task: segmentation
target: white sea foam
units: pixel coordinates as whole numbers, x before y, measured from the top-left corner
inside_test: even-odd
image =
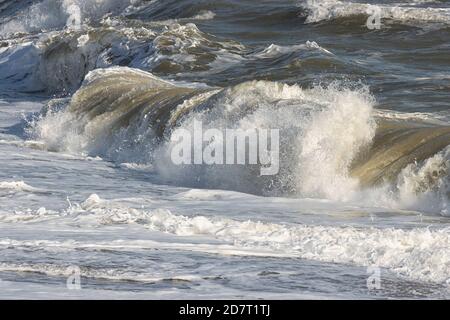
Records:
[[[210,20],[214,19],[215,15],[215,13],[211,11],[207,10],[208,11],[203,11],[199,13],[191,18],[188,19],[197,20]]]
[[[147,210],[130,208],[118,202],[104,200],[94,194],[80,205],[71,207],[68,212],[76,213],[80,224],[85,219],[91,223],[94,216],[98,223],[107,225],[122,224],[140,224],[154,231],[167,233],[179,237],[180,243],[163,243],[165,242],[123,240],[119,241],[86,243],[75,241],[63,242],[42,240],[22,241],[4,239],[0,240],[0,246],[17,247],[30,247],[72,249],[96,249],[107,248],[121,250],[144,248],[168,248],[191,251],[201,251],[222,254],[277,257],[297,257],[305,259],[363,266],[376,266],[388,269],[400,275],[416,280],[430,281],[438,283],[444,283],[450,281],[450,255],[447,249],[450,244],[450,230],[446,228],[433,229],[423,228],[404,230],[391,228],[347,227],[312,225],[285,225],[278,223],[264,223],[256,221],[241,221],[219,217],[177,215],[165,209]],[[205,237],[201,244],[191,245],[182,238]],[[211,245],[210,240],[222,241]],[[84,212],[89,215],[77,215]]]
[[[437,230],[421,229],[408,230],[365,228],[361,229],[349,227],[301,226],[290,227],[277,224],[272,224],[249,221],[243,222],[239,221],[201,216],[193,217],[178,216],[164,210],[158,210],[150,212],[140,212],[140,222],[144,221],[152,229],[175,234],[181,236],[204,235],[211,236],[231,242],[238,246],[247,247],[262,247],[266,246],[277,252],[282,252],[307,259],[343,263],[349,263],[366,266],[375,265],[388,268],[401,274],[417,279],[444,282],[449,279],[450,269],[450,257],[446,249],[450,244],[450,234],[448,229]],[[82,207],[97,213],[104,213],[105,205],[95,197]],[[135,222],[135,215],[127,210],[123,213],[119,211],[114,214],[123,215],[121,221],[125,220]]]
[[[279,56],[285,54],[307,50],[309,49],[321,51],[328,54],[333,54],[328,50],[323,48],[314,41],[308,41],[304,44],[295,45],[287,46],[282,46],[274,44],[270,45],[260,52],[254,54],[254,57],[261,58],[271,58]]]
[[[397,210],[413,210],[427,214],[449,216],[449,187],[450,183],[449,178],[450,158],[449,154],[450,146],[430,158],[423,161],[411,163],[400,171],[395,181],[383,183],[379,185],[364,189],[354,192],[350,199],[369,206],[379,206]]]
[[[45,192],[45,190],[36,188],[31,186],[27,184],[23,181],[0,181],[0,191],[3,190],[13,192],[32,192],[30,193],[37,192]]]
[[[23,223],[40,221],[47,220],[53,218],[57,218],[61,217],[61,213],[57,211],[49,210],[48,211],[45,207],[41,207],[40,209],[34,210],[29,209],[22,211],[15,210],[14,212],[6,211],[8,212],[0,212],[0,221],[4,223]]]
[[[397,188],[401,205],[407,207],[411,207],[426,212],[438,212],[445,216],[450,216],[449,200],[448,196],[450,192],[450,145],[447,148],[430,158],[420,163],[413,163],[404,168],[400,174],[397,181]]]
[[[376,8],[380,10],[381,18],[391,20],[395,22],[406,23],[411,23],[418,22],[422,25],[425,23],[442,23],[446,24],[450,23],[450,8],[422,8],[406,4],[378,5],[361,2],[356,2],[336,0],[305,0],[300,2],[300,5],[308,10],[309,12],[306,22],[311,23],[356,15],[364,15],[369,16],[371,9]]]

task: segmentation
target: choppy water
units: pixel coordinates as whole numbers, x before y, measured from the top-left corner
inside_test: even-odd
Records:
[[[96,0],[0,0],[0,298],[449,298],[450,265],[449,186],[450,148],[450,2],[425,0],[404,1],[220,0]],[[205,127],[247,129],[280,128],[280,173],[262,178],[252,166],[173,166],[168,158],[174,128],[190,129],[192,118],[201,119]],[[372,291],[367,287],[368,267],[380,268],[381,288]],[[79,268],[82,290],[68,290],[65,279]],[[371,18],[375,12],[380,19],[376,29]]]

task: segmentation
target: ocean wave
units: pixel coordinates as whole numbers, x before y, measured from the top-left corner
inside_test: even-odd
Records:
[[[215,61],[218,56],[227,54],[240,58],[245,51],[245,46],[235,41],[227,40],[222,40],[201,31],[192,23],[183,24],[175,23],[171,23],[164,26],[163,30],[155,37],[152,45],[154,52],[147,60],[143,62],[147,67],[144,69],[149,70],[149,65],[154,72],[186,73],[194,71],[205,71],[210,69],[209,64]]]
[[[224,188],[229,184],[240,191],[262,192],[267,181],[261,177],[253,177],[246,183],[243,178],[236,179],[239,175],[254,176],[254,169],[240,166],[233,168],[216,168],[209,173],[200,168],[187,170],[193,174],[185,175],[186,168],[166,165],[171,143],[160,143],[161,139],[169,141],[172,128],[181,125],[190,131],[191,115],[203,120],[205,128],[239,128],[244,130],[265,127],[276,127],[287,133],[281,152],[285,170],[280,174],[277,187],[308,196],[332,197],[342,183],[355,184],[354,179],[348,177],[348,168],[359,147],[370,142],[374,132],[374,124],[371,118],[372,99],[367,93],[330,87],[307,90],[274,82],[257,81],[245,83],[226,89],[185,88],[169,83],[142,71],[124,68],[111,68],[92,72],[88,77],[84,86],[74,97],[66,112],[50,114],[35,124],[33,133],[36,139],[42,139],[51,150],[62,150],[92,154],[100,154],[120,162],[141,161],[154,161],[162,175],[177,177],[183,181],[194,180],[191,175],[200,175],[206,184],[220,182]],[[335,138],[338,133],[347,132],[346,137],[336,144]],[[320,175],[313,175],[314,168],[318,163],[322,164]],[[101,98],[103,92],[107,92],[108,100]],[[105,116],[92,110],[105,110]],[[199,113],[198,106],[206,110]]]
[[[324,63],[335,68],[345,68],[347,63],[313,41],[292,45],[281,45],[273,44],[264,48],[250,48],[236,41],[216,37],[200,30],[194,23],[188,22],[184,24],[176,20],[146,23],[126,21],[117,17],[107,17],[98,22],[95,26],[85,26],[81,29],[71,29],[42,33],[38,38],[28,37],[3,40],[0,44],[0,82],[5,89],[52,94],[63,96],[73,93],[81,84],[86,74],[94,69],[120,65],[145,70],[166,77],[192,79],[218,85],[223,82],[223,76],[232,74],[235,83],[250,79],[247,69],[259,65],[264,68],[256,68],[264,74],[255,76],[261,79],[268,71],[292,68],[291,73],[309,68],[321,68]]]
[[[200,86],[189,87],[160,79],[144,71],[120,67],[93,71],[87,77],[83,86],[73,97],[68,107],[62,111],[48,109],[45,114],[31,125],[30,132],[32,138],[43,142],[49,150],[65,151],[103,157],[121,163],[150,163],[163,179],[187,186],[226,189],[266,195],[286,195],[347,201],[367,195],[364,190],[379,190],[368,198],[389,206],[409,197],[407,207],[420,206],[421,195],[431,193],[440,200],[428,209],[445,215],[448,199],[448,152],[442,151],[449,145],[450,128],[446,125],[377,117],[373,111],[374,99],[365,87],[350,88],[337,84],[306,89],[297,86],[265,81],[253,81],[223,89]],[[170,160],[171,136],[175,127],[191,131],[193,118],[202,122],[204,128],[234,128],[243,130],[265,128],[280,128],[280,172],[275,176],[260,176],[256,166],[175,166]],[[419,202],[415,204],[410,199],[415,199]]]
[[[105,15],[125,13],[129,11],[134,7],[139,5],[140,0],[98,0],[94,1],[84,0],[45,0],[24,7],[14,16],[0,25],[0,36],[6,37],[16,33],[27,33],[66,28],[75,29],[80,29],[86,22],[90,22],[102,19]]]
[[[111,26],[106,23],[102,26],[97,28],[90,28],[80,31],[69,30],[42,35],[38,40],[20,42],[6,41],[4,47],[0,49],[0,80],[3,87],[25,92],[39,92],[46,91],[50,93],[66,94],[78,89],[86,74],[93,69],[101,67],[107,67],[113,64],[122,64],[124,60],[128,61],[132,57],[130,64],[138,64],[143,59],[147,57],[150,50],[148,43],[156,36],[152,30],[144,28],[132,28],[122,25]]]
[[[323,0],[319,1],[313,0],[304,0],[299,5],[308,11],[306,23],[314,23],[322,21],[332,20],[354,16],[371,16],[375,10],[379,11],[381,19],[385,19],[394,23],[420,23],[422,27],[426,23],[442,23],[446,25],[450,23],[450,8],[446,7],[439,8],[431,7],[423,8],[416,5],[426,3],[422,1],[413,3],[396,3],[391,5],[377,4],[373,4],[361,2],[334,0]]]

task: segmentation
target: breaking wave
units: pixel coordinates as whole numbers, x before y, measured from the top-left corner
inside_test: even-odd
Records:
[[[0,26],[0,36],[9,36],[16,33],[31,33],[64,28],[79,29],[87,22],[99,20],[107,15],[123,13],[142,2],[141,0],[98,0],[94,1],[84,0],[45,0],[22,8],[18,7],[18,12]]]
[[[270,45],[263,49],[253,50],[236,41],[221,39],[201,31],[194,23],[180,24],[174,20],[155,25],[143,25],[138,28],[114,19],[105,19],[95,28],[87,27],[82,30],[64,30],[42,36],[35,41],[26,41],[18,42],[13,39],[0,41],[0,82],[5,89],[16,90],[23,92],[43,92],[67,95],[79,88],[86,74],[94,69],[120,65],[146,70],[155,74],[176,77],[182,75],[188,79],[204,80],[213,83],[223,84],[223,75],[235,73],[233,82],[240,82],[244,79],[251,79],[248,74],[242,74],[242,63],[248,66],[274,64],[264,70],[264,74],[271,70],[286,66],[295,66],[295,61],[302,58],[302,68],[308,67],[308,60],[314,66],[322,61],[338,67],[345,63],[341,61],[329,51],[313,41],[291,46]]]
[[[30,133],[35,139],[42,140],[49,150],[71,152],[103,157],[121,163],[150,163],[165,181],[189,186],[227,189],[266,195],[287,195],[348,201],[369,196],[378,204],[411,208],[421,207],[422,201],[433,202],[432,206],[425,206],[428,211],[447,214],[450,126],[418,121],[392,119],[373,112],[374,99],[366,87],[351,87],[335,83],[328,86],[317,86],[309,89],[268,81],[251,81],[227,88],[219,88],[197,85],[190,85],[166,81],[144,71],[120,67],[92,71],[64,110],[51,104],[31,126]],[[187,165],[177,166],[170,161],[171,135],[177,127],[192,131],[192,119],[202,120],[204,128],[260,129],[265,128],[280,129],[280,172],[275,176],[260,176],[254,165],[220,166]]]
[[[367,17],[372,15],[376,12],[379,13],[380,17],[394,23],[410,24],[413,23],[439,23],[447,25],[450,23],[450,8],[446,7],[420,7],[420,5],[425,3],[430,6],[430,2],[437,2],[435,1],[412,1],[389,4],[372,4],[364,2],[333,0],[323,0],[319,1],[313,0],[303,0],[299,5],[307,11],[306,23],[312,23],[356,16],[362,16]]]

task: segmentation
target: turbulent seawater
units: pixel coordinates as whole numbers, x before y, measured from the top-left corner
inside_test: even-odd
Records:
[[[450,35],[450,2],[427,0],[321,0],[0,0],[0,298],[130,298],[134,299],[213,298],[376,298],[450,298]],[[253,166],[172,165],[169,156],[175,127],[190,130],[192,119],[201,119],[204,127],[244,129],[280,128],[280,172],[274,176],[260,176]],[[68,290],[65,280],[79,269],[81,290]],[[381,285],[374,289],[366,284],[374,269],[379,268]],[[373,12],[379,13],[379,28],[368,28]]]

